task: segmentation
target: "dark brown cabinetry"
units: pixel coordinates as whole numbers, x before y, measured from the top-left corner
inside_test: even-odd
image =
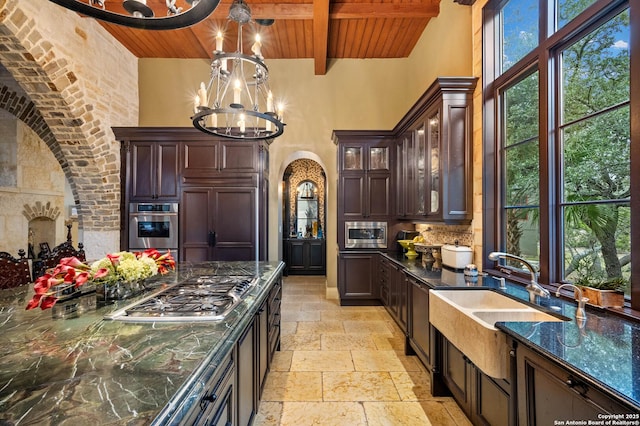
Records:
[[[191,128],[113,128],[115,135],[122,143],[122,186],[125,190],[122,199],[122,222],[121,243],[122,249],[128,249],[129,203],[133,202],[158,200],[179,202],[178,216],[179,256],[180,261],[224,260],[265,260],[267,255],[267,232],[258,232],[267,227],[268,145],[262,141],[234,141],[221,138],[217,139]]]
[[[177,201],[179,197],[179,147],[177,143],[171,142],[136,141],[127,146],[130,153],[130,178],[129,182],[130,200],[138,202],[143,201]]]
[[[388,312],[394,319],[403,332],[407,332],[409,309],[409,300],[408,283],[406,275],[403,273],[402,268],[382,255],[379,255],[378,264],[378,285],[380,289],[381,299]]]
[[[269,343],[269,298],[266,299],[260,307],[256,316],[257,342],[257,372],[258,400],[261,398],[265,380],[269,367],[270,358]]]
[[[280,317],[282,284],[280,276],[273,286],[268,295],[239,339],[236,348],[237,369],[236,390],[237,399],[235,407],[237,408],[237,421],[229,424],[251,425],[258,410],[265,379],[274,353],[280,346]]]
[[[256,321],[252,321],[240,338],[237,345],[237,413],[238,425],[246,426],[251,424],[257,411],[259,393],[256,370],[257,356],[259,353],[256,346]]]
[[[248,187],[184,187],[182,192],[180,221],[182,231],[180,235],[180,258],[189,261],[256,259],[256,189]]]
[[[222,360],[214,361],[211,368],[204,373],[204,383],[198,382],[206,391],[199,401],[193,402],[184,418],[178,418],[171,424],[200,425],[226,426],[231,425],[251,425],[258,411],[265,379],[275,352],[280,349],[280,317],[282,286],[282,276],[279,275],[266,296],[235,341],[229,342],[232,346]]]
[[[459,223],[471,221],[472,215],[472,97],[477,78],[459,78],[438,78],[412,108],[397,126],[398,139],[396,143],[397,161],[396,191],[404,193],[396,198],[396,211],[398,219],[415,219]]]
[[[408,332],[409,344],[417,356],[430,371],[432,370],[432,357],[431,348],[432,332],[429,320],[429,286],[414,277],[407,276],[410,306],[409,311]]]
[[[275,352],[280,346],[280,318],[282,283],[280,276],[273,286],[268,295],[239,339],[236,345],[237,373],[236,380],[236,401],[237,421],[229,424],[248,425],[252,424],[258,410],[265,379]]]
[[[602,420],[602,414],[610,414],[637,413],[633,408],[622,404],[561,366],[555,363],[524,346],[518,346],[516,352],[517,361],[519,425],[533,425],[552,424],[560,419],[571,419],[584,421],[593,420]]]
[[[404,275],[396,264],[389,262],[389,304],[386,306],[388,311],[402,330],[404,332],[406,332],[408,309],[408,301],[407,282]]]
[[[375,272],[378,261],[378,254],[361,252],[357,253],[349,252],[339,252],[338,265],[338,288],[342,305],[380,305],[380,289]]]
[[[378,262],[378,270],[377,268],[378,275],[377,277],[378,281],[380,296],[381,301],[383,306],[387,307],[390,303],[390,277],[391,273],[390,268],[390,261],[386,260],[383,255],[379,255]]]
[[[211,140],[207,141],[187,141],[183,143],[184,157],[182,172],[182,176],[187,179],[194,178],[196,179],[217,176],[221,174],[234,174],[251,173],[258,172],[258,145],[254,142],[249,142],[218,140]]]
[[[396,151],[395,164],[395,175],[394,194],[395,214],[397,218],[402,219],[412,216],[414,209],[415,201],[414,180],[414,169],[407,166],[412,163],[411,157],[414,151],[413,146],[413,134],[410,130],[400,135],[395,144]]]
[[[280,350],[281,328],[280,329],[281,321],[281,310],[282,288],[282,278],[280,277],[270,292],[268,299],[267,311],[268,319],[268,343],[269,347],[268,356],[268,363],[269,365],[275,353],[275,351]]]
[[[381,219],[386,220],[391,213],[391,151],[393,139],[387,136],[380,136],[381,132],[375,131],[334,131],[334,140],[338,145],[339,182],[338,195],[340,201],[338,205],[338,216],[345,220],[372,220]]]
[[[440,336],[442,355],[442,379],[454,398],[474,425],[516,425],[515,404],[511,397],[513,393],[511,383],[505,380],[491,378],[483,373],[460,351],[444,337]],[[543,422],[538,424],[552,424]]]
[[[183,419],[183,424],[203,424],[219,426],[223,426],[235,424],[236,392],[236,368],[234,360],[236,356],[235,352],[231,352],[220,364],[220,366],[209,381],[205,385],[207,392],[199,403],[202,411],[193,411],[190,417]]]
[[[325,239],[286,239],[284,242],[284,257],[286,264],[287,273],[293,275],[324,275],[326,271],[325,252]]]

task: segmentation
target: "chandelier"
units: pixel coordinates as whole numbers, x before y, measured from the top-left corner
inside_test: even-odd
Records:
[[[272,139],[282,134],[284,129],[282,104],[276,105],[268,83],[269,72],[261,52],[261,42],[257,25],[271,25],[273,20],[252,21],[250,7],[242,0],[234,0],[230,8],[227,22],[223,30],[217,32],[215,49],[211,66],[211,77],[208,84],[201,83],[194,101],[194,114],[191,118],[194,126],[205,133],[233,139],[248,140]],[[238,25],[236,52],[223,52],[224,35],[233,21]],[[252,54],[244,54],[243,49],[243,27],[249,23],[256,37],[251,47]]]
[[[176,5],[177,0],[149,0],[149,3],[160,3],[164,5],[152,8],[147,5],[148,0],[48,0],[54,3],[81,14],[100,20],[116,24],[135,28],[155,30],[168,30],[182,28],[196,24],[210,15],[219,4],[220,0],[178,0],[185,3],[190,7],[186,8]],[[166,16],[162,15],[166,10]]]

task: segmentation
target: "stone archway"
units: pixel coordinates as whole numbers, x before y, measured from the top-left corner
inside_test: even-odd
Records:
[[[19,90],[0,84],[0,106],[30,127],[49,147],[60,164],[69,183],[77,206],[79,225],[83,232],[88,254],[103,238],[105,234],[110,234],[111,244],[106,250],[117,249],[120,225],[120,149],[110,129],[112,117],[122,120],[117,125],[137,125],[137,72],[131,72],[129,85],[133,87],[114,88],[119,76],[99,76],[106,73],[97,62],[95,76],[86,64],[77,65],[75,58],[70,56],[68,41],[57,41],[52,36],[55,32],[44,35],[45,30],[54,31],[69,27],[63,23],[71,23],[71,33],[62,36],[75,40],[96,43],[107,40],[106,33],[97,23],[81,18],[48,2],[38,2],[37,6],[27,2],[0,0],[0,62],[19,85]],[[114,112],[113,102],[119,105],[133,105],[135,113],[131,115],[125,106]],[[87,241],[87,233],[97,235],[95,242]],[[76,50],[79,56],[87,46],[79,45]],[[138,66],[132,57],[130,69]],[[105,50],[113,50],[112,46],[105,46]],[[131,54],[123,54],[127,60]],[[98,251],[96,258],[104,253]]]

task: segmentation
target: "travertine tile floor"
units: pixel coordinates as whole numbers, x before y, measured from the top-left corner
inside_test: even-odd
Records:
[[[282,425],[286,426],[325,425],[347,426],[364,425],[412,426],[416,425],[453,426],[471,424],[452,398],[432,397],[430,393],[429,375],[417,357],[404,355],[404,339],[398,327],[383,307],[341,307],[338,300],[325,298],[325,276],[286,276],[283,285],[281,351],[276,353],[265,383],[262,401],[254,425]]]

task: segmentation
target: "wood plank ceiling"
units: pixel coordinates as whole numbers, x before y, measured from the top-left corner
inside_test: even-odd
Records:
[[[267,26],[259,26],[262,42],[262,53],[266,59],[283,59],[314,58],[316,76],[326,74],[328,60],[336,58],[406,58],[411,52],[431,18],[438,16],[440,0],[288,0],[276,3],[272,0],[245,0],[251,9],[253,19],[275,19],[274,24]],[[211,58],[217,29],[224,27],[232,0],[222,0],[210,17],[189,28],[166,31],[141,30],[102,22],[102,26],[138,58]],[[236,51],[236,35],[226,33],[223,51]],[[248,25],[242,29],[246,45],[243,51],[250,52],[248,43],[253,41],[252,31]],[[165,0],[147,0],[147,5],[156,10],[166,10]],[[177,6],[185,1],[177,0]],[[462,3],[469,0],[453,0]],[[230,26],[235,31],[235,24]]]

